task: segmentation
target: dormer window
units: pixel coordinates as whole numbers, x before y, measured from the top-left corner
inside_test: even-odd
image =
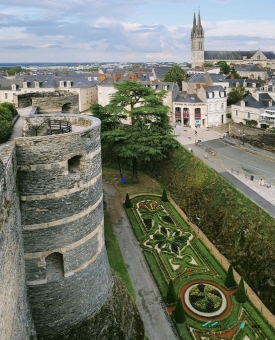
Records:
[[[167,85],[163,85],[163,90],[167,90],[168,88],[168,86]]]
[[[28,82],[24,81],[23,84],[23,88],[28,88]]]
[[[39,88],[39,82],[38,81],[34,81],[34,86],[35,88]]]
[[[255,88],[256,88],[256,83],[252,83],[252,87]]]
[[[213,92],[209,92],[208,94],[209,98],[213,98]]]
[[[16,91],[16,84],[12,84],[11,86],[11,90],[14,91]]]
[[[72,83],[71,81],[67,81],[66,84],[67,82],[67,87],[71,87]]]
[[[64,87],[64,81],[60,81],[60,87]]]
[[[88,77],[88,81],[92,81],[92,77]]]
[[[225,92],[221,91],[220,93],[220,97],[225,97]]]

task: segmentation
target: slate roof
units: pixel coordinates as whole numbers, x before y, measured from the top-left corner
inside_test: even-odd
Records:
[[[0,81],[0,90],[11,90],[11,85],[15,84],[20,88],[22,87],[23,81],[22,79],[11,79],[1,78]]]
[[[157,79],[163,79],[165,75],[166,72],[167,74],[167,71],[172,67],[155,67],[154,70],[155,74]]]
[[[194,74],[193,77],[192,75],[188,81],[188,83],[205,83],[204,75],[202,74]]]
[[[259,108],[265,108],[269,107],[269,101],[272,100],[272,104],[274,105],[275,103],[273,99],[267,93],[263,93],[259,95],[259,101],[254,98],[251,94],[247,95],[243,100],[245,102],[245,106],[248,107],[261,109]],[[240,101],[233,105],[240,106],[241,106],[241,102],[243,101]]]
[[[242,64],[234,66],[235,71],[255,71],[253,72],[258,71],[258,72],[262,71],[259,67],[254,64]]]
[[[189,94],[185,91],[181,92],[183,93],[178,94],[176,98],[175,97],[175,102],[179,102],[194,103],[202,103],[202,101],[196,96],[198,95],[193,94]]]
[[[245,56],[249,59],[258,51],[254,50],[256,51],[204,51],[204,59],[207,60],[243,60],[244,55]],[[269,59],[275,59],[275,55],[274,52],[266,51],[260,51]]]
[[[217,85],[213,86],[207,86],[205,90],[205,92],[209,92],[218,91],[223,92],[225,91],[223,87],[220,85]]]

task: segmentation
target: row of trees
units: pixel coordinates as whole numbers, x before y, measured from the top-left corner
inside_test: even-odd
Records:
[[[6,142],[9,138],[11,134],[12,130],[12,121],[13,119],[18,113],[13,104],[6,102],[0,104],[0,143],[2,143]]]
[[[119,166],[122,159],[132,162],[133,178],[134,183],[138,183],[138,165],[140,162],[151,164],[155,161],[160,160],[167,157],[172,150],[179,146],[172,133],[173,129],[169,123],[168,113],[169,108],[163,104],[163,98],[167,92],[163,91],[157,92],[136,82],[126,80],[119,84],[114,84],[116,91],[111,97],[109,105],[103,106],[99,104],[93,104],[91,107],[92,114],[102,120],[101,131],[102,144],[105,144],[118,159]]]

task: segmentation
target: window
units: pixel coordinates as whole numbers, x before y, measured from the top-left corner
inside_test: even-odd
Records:
[[[60,278],[64,277],[64,271],[63,258],[63,254],[59,253],[56,252],[51,254],[45,258],[46,266],[46,276],[48,281],[55,281],[60,279]]]
[[[36,81],[34,83],[35,88],[39,88],[39,83],[40,82]]]
[[[12,91],[15,91],[16,90],[16,86],[17,85],[13,84],[11,86]]]
[[[238,117],[238,110],[235,111],[235,116]]]
[[[251,119],[251,113],[249,112],[247,112],[247,119]]]
[[[163,103],[167,103],[167,96],[164,96],[163,99]]]
[[[215,110],[218,111],[219,109],[219,104],[217,102],[215,105]]]
[[[225,103],[221,103],[221,110],[224,111],[225,107]]]
[[[80,171],[81,155],[77,155],[79,156],[75,156],[68,160],[68,172],[69,176],[74,176],[72,177],[80,178]]]
[[[209,110],[211,113],[212,109],[212,104],[209,104]]]
[[[5,93],[5,99],[8,99],[8,93]]]

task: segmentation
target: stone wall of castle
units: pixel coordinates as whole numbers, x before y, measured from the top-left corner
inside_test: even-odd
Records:
[[[79,104],[78,93],[74,94],[70,92],[66,91],[56,91],[52,92],[38,92],[19,94],[14,95],[14,101],[15,107],[22,108],[30,106],[38,107],[38,113],[41,114],[61,112],[74,113],[74,114],[79,113]]]
[[[0,250],[0,336],[1,340],[29,340],[33,332],[29,308],[27,300],[27,292],[25,280],[25,270],[24,263],[23,242],[21,229],[19,197],[16,186],[16,162],[14,146],[9,147],[7,146],[0,151]]]
[[[30,136],[33,129],[31,123],[38,124],[37,117],[28,117],[24,124],[27,137],[16,138],[16,151],[22,222],[28,295],[34,319],[38,339],[65,333],[72,327],[83,321],[87,317],[97,313],[106,302],[113,284],[113,280],[106,253],[104,241],[103,216],[103,204],[101,164],[100,121],[93,117],[86,117],[80,119],[78,115],[47,115],[47,118],[66,119],[73,123],[73,133],[49,136]],[[43,115],[38,117],[43,120]]]

